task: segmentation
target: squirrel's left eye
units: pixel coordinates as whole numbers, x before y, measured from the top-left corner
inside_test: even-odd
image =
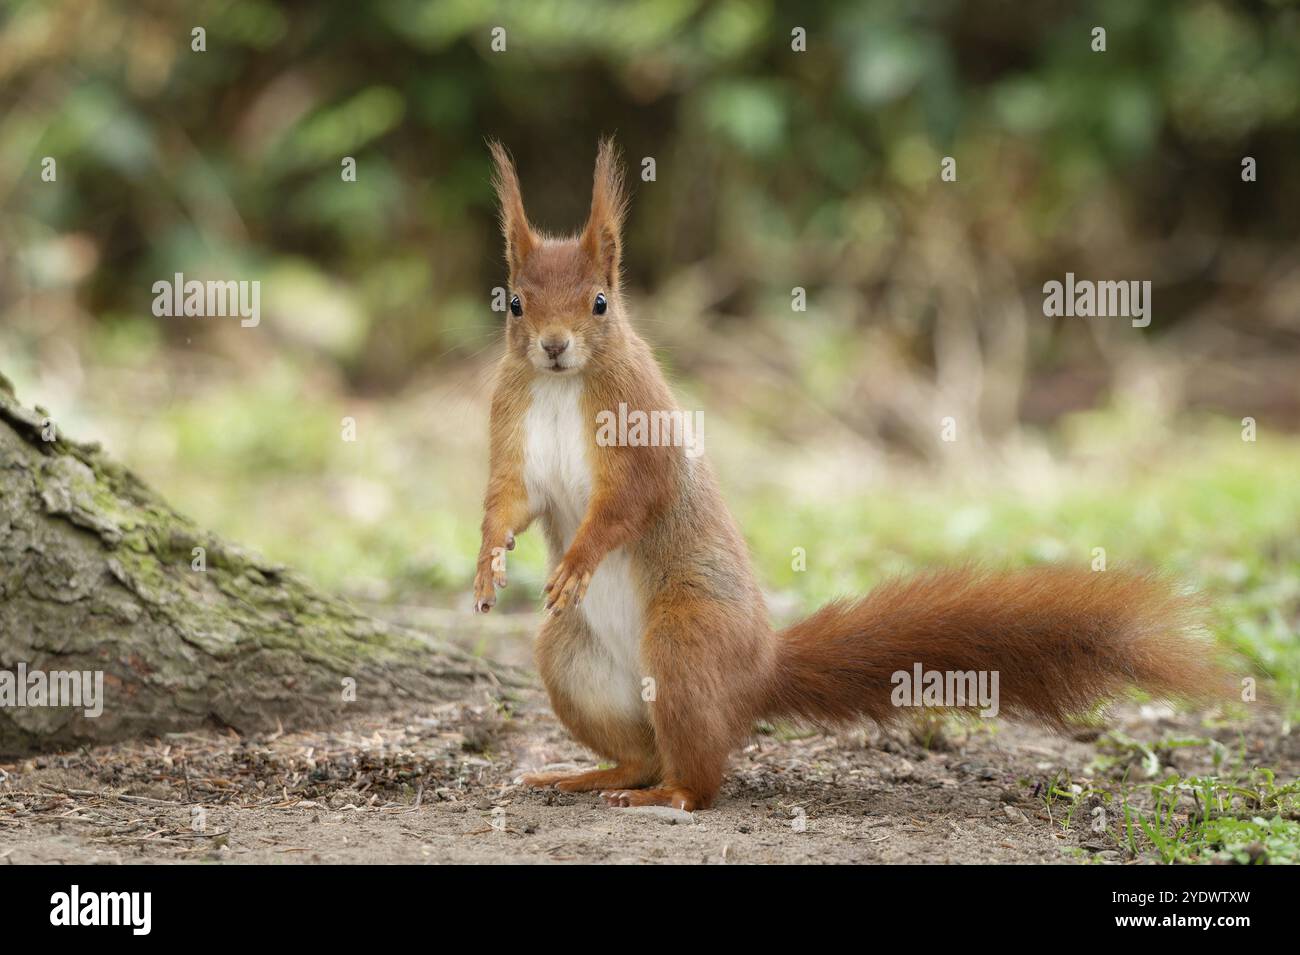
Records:
[[[593,310],[595,315],[602,315],[606,313],[607,307],[607,301],[605,295],[602,293],[598,293],[596,297]]]

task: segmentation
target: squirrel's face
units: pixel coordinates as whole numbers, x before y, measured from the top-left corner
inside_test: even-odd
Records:
[[[507,346],[544,375],[569,375],[579,373],[592,358],[608,350],[619,337],[618,293],[606,274],[577,241],[542,241],[528,256],[512,280],[507,321]]]
[[[536,233],[528,223],[514,166],[500,143],[490,143],[496,169],[495,184],[501,204],[501,218],[510,277],[507,347],[543,375],[574,375],[623,339],[619,279],[621,256],[621,227],[625,201],[613,141],[605,140],[598,149],[590,217],[579,237],[564,240],[548,239]]]

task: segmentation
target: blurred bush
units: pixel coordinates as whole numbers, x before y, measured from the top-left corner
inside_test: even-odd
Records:
[[[261,278],[267,315],[255,346],[318,354],[348,387],[380,392],[489,345],[497,327],[489,290],[503,281],[483,137],[499,136],[517,155],[531,217],[553,232],[581,225],[597,135],[617,133],[636,184],[626,258],[632,289],[654,291],[642,310],[649,330],[685,377],[747,375],[757,360],[864,435],[920,446],[938,408],[966,412],[991,435],[1100,401],[1151,376],[1148,348],[1163,343],[1177,360],[1162,384],[1168,404],[1262,411],[1294,424],[1300,408],[1288,371],[1297,347],[1300,279],[1293,210],[1300,208],[1300,13],[1293,2],[947,2],[799,3],[685,0],[592,4],[575,0],[489,4],[458,0],[347,2],[4,0],[0,53],[0,316],[35,342],[81,340],[89,323],[155,324],[164,346],[203,345],[237,361],[253,347],[204,324],[152,318],[150,285],[167,276]],[[1066,273],[1154,281],[1156,317],[1149,329],[1041,317],[1042,282]],[[941,157],[957,158],[958,182],[939,182]],[[39,181],[43,156],[57,158],[57,183]],[[794,286],[809,289],[809,311],[790,311]],[[1240,181],[1244,155],[1257,159],[1259,182]],[[657,181],[638,181],[643,157],[656,159]],[[1107,28],[1107,51],[1092,52],[1091,29]],[[341,181],[342,158],[356,158],[357,182]],[[206,30],[206,52],[191,50],[193,28]],[[806,30],[807,52],[792,51],[794,29]],[[505,28],[506,51],[492,50],[493,28]]]

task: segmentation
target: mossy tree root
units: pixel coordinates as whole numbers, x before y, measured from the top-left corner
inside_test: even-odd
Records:
[[[16,672],[102,672],[103,713],[89,718],[81,707],[6,704],[0,684],[0,754],[21,754],[217,725],[247,732],[276,727],[323,725],[356,712],[459,697],[480,685],[522,683],[521,675],[460,652],[431,636],[379,621],[316,589],[294,574],[197,527],[98,447],[59,436],[42,410],[20,406],[8,382],[0,375],[0,682]]]

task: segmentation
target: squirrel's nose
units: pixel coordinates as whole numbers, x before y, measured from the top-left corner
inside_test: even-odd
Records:
[[[570,339],[566,338],[562,340],[548,339],[542,341],[542,347],[546,354],[553,360],[566,350],[570,343]]]

